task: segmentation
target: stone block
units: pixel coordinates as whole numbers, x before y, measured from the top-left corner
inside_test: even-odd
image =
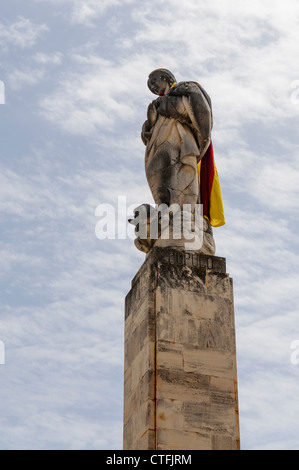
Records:
[[[132,288],[126,299],[125,324],[124,422],[124,449],[165,450],[234,450],[239,448],[239,427],[235,335],[233,292],[233,283],[226,271],[225,259],[167,248],[153,248],[132,282]]]

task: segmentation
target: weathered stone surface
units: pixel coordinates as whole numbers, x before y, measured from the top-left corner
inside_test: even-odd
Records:
[[[215,245],[212,226],[219,226],[225,224],[220,189],[218,194],[215,214],[213,215],[214,204],[210,200],[210,182],[214,159],[211,138],[213,123],[212,102],[206,91],[196,82],[190,81],[177,83],[172,73],[165,69],[157,69],[150,74],[148,84],[149,90],[160,96],[148,105],[147,118],[142,127],[141,138],[146,147],[145,152],[145,173],[156,207],[144,203],[135,208],[133,217],[128,220],[135,226],[135,246],[145,253],[149,253],[153,247],[175,247],[184,250],[193,250],[205,255],[215,255]],[[169,210],[173,216],[169,219]]]
[[[211,450],[211,438],[209,434],[178,430],[174,429],[169,430],[167,429],[157,429],[157,450]]]
[[[124,449],[158,449],[162,450],[219,449],[239,449],[238,402],[233,297],[232,281],[226,273],[225,259],[212,257],[198,257],[196,253],[185,253],[170,249],[153,248],[132,284],[132,288],[126,299],[124,409]]]

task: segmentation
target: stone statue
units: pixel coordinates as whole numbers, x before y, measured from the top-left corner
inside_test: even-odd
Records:
[[[177,83],[175,76],[167,69],[157,69],[150,74],[148,80],[148,87],[156,95],[160,96],[148,105],[147,119],[143,125],[141,136],[143,142],[146,146],[145,157],[145,170],[148,183],[157,206],[164,207],[171,207],[180,212],[180,229],[183,219],[188,220],[190,225],[190,233],[197,237],[199,244],[196,251],[205,254],[215,255],[215,245],[210,221],[201,215],[200,225],[196,219],[196,208],[202,203],[201,196],[198,165],[206,154],[211,144],[211,133],[213,122],[211,100],[205,91],[198,83],[190,81]],[[135,217],[140,216],[143,208],[143,219],[139,217],[138,222],[130,220],[140,231],[140,224],[146,225],[147,229],[146,236],[138,235],[135,244],[138,249],[147,253],[153,245],[158,246],[168,246],[183,248],[192,237],[183,235],[177,236],[172,225],[169,237],[163,237],[163,229],[161,229],[161,217],[146,204],[135,209]],[[157,237],[151,237],[149,232],[150,222],[155,216],[159,226]]]

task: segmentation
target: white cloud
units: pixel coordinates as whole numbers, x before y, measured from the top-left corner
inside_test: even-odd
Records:
[[[161,66],[173,69],[179,80],[190,79],[200,81],[210,94],[214,105],[216,130],[239,129],[245,123],[258,122],[272,124],[286,118],[298,116],[297,107],[291,104],[291,82],[297,75],[296,63],[293,59],[296,54],[295,46],[299,37],[294,18],[297,6],[293,0],[288,0],[288,8],[282,7],[276,1],[273,7],[266,6],[253,8],[251,3],[245,1],[241,10],[231,1],[200,5],[192,0],[182,4],[178,2],[145,2],[142,8],[134,6],[132,16],[135,27],[124,37],[117,40],[114,46],[123,54],[120,61],[106,60],[95,53],[88,56],[74,54],[73,59],[82,65],[80,72],[67,72],[52,94],[42,100],[41,105],[44,115],[71,132],[89,135],[97,133],[102,126],[105,130],[120,120],[129,121],[141,107],[147,92],[145,82],[150,69]],[[91,2],[86,5],[92,9],[97,7]],[[69,2],[75,9],[77,2]],[[109,7],[105,2],[100,8]],[[281,16],[282,22],[276,21]],[[105,35],[105,27],[101,34]]]
[[[52,54],[47,54],[40,52],[34,55],[33,59],[34,61],[40,64],[47,65],[59,65],[61,64],[63,59],[63,55],[61,52],[57,52]]]
[[[48,166],[43,153],[39,162],[33,157],[35,164],[30,173],[21,174],[1,168],[1,184],[3,219],[13,221],[9,237],[0,247],[3,269],[2,277],[1,338],[6,347],[6,365],[1,370],[1,376],[6,384],[1,393],[1,401],[8,411],[3,425],[7,431],[0,447],[8,449],[17,448],[112,449],[122,440],[122,422],[123,304],[136,263],[135,248],[130,241],[114,241],[109,250],[109,243],[96,240],[94,230],[96,222],[94,211],[98,201],[94,194],[102,179],[108,186],[126,183],[131,174],[117,175],[114,182],[108,182],[106,175],[89,170],[84,173],[64,172],[54,175],[51,159]],[[17,233],[21,225],[23,233]],[[110,390],[114,382],[114,393]],[[107,410],[111,405],[113,412]]]
[[[72,23],[77,24],[82,24],[89,27],[91,26],[95,26],[95,20],[104,13],[107,9],[132,3],[136,0],[68,0],[34,0],[40,3],[41,2],[49,2],[55,5],[59,5],[69,7],[71,11],[71,15],[69,17]]]
[[[42,24],[38,25],[33,23],[29,18],[19,17],[16,21],[8,24],[0,23],[0,43],[3,49],[6,50],[10,47],[19,47],[23,49],[29,48],[34,45],[41,34],[49,30],[48,26],[46,24]]]
[[[148,4],[142,9],[135,8],[135,19],[141,25],[135,37],[135,42],[143,44],[149,41],[152,49],[151,54],[155,54],[159,63],[172,63],[178,79],[192,79],[200,81],[211,94],[215,107],[215,119],[236,126],[248,121],[283,119],[291,114],[297,115],[297,110],[290,105],[289,92],[292,77],[298,75],[294,58],[296,54],[295,49],[299,36],[296,20],[299,8],[294,0],[288,0],[286,4],[263,2],[263,7],[258,6],[257,2],[242,2],[242,8],[237,7],[235,1],[217,1],[201,4],[192,0],[181,3],[166,0],[159,8],[159,15],[155,14],[159,2]]]
[[[44,69],[32,69],[32,67],[24,67],[26,68],[11,70],[13,71],[8,72],[7,77],[7,82],[10,88],[14,90],[19,90],[26,86],[31,86],[35,85],[41,81],[44,77],[46,72]]]
[[[298,186],[299,174],[299,161],[294,159],[294,161],[269,162],[269,165],[263,167],[255,181],[255,186],[256,190],[254,195],[257,199],[262,200],[275,212],[276,210],[278,218],[280,218],[282,213],[289,214],[293,213],[295,218],[298,211],[299,190]]]
[[[53,94],[45,97],[40,102],[41,112],[46,118],[73,134],[95,136],[100,131],[114,130],[119,123],[129,122],[136,118],[139,109],[138,101],[142,96],[143,82],[147,72],[146,59],[136,54],[128,61],[123,61],[118,65],[97,56],[82,56],[77,54],[73,56],[74,62],[80,65],[81,71],[67,74],[59,83],[58,87]]]

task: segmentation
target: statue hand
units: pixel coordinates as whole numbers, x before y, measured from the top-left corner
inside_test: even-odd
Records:
[[[157,120],[158,114],[156,106],[157,100],[155,100],[149,105],[148,110],[148,120],[151,127],[155,124],[156,120]]]

